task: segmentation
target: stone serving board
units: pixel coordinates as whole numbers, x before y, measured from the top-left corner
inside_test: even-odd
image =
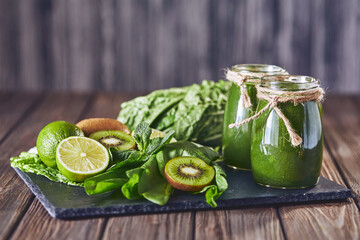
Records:
[[[157,205],[145,200],[127,200],[119,190],[104,194],[88,196],[82,187],[70,186],[49,180],[45,177],[30,173],[23,172],[16,168],[14,169],[40,201],[44,207],[52,217],[62,219],[70,219],[92,217],[98,217],[116,215],[129,215],[155,213],[213,209],[206,203],[204,195],[193,195],[189,193],[179,191],[175,191],[166,205],[162,206]],[[229,189],[217,200],[218,207],[216,209],[233,208],[248,206],[289,203],[308,202],[345,199],[355,197],[350,190],[327,179],[321,177],[318,184],[312,188],[297,190],[288,190],[267,188],[256,184],[253,180],[251,172],[238,171],[226,168]]]

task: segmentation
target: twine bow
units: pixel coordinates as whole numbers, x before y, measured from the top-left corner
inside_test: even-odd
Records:
[[[236,84],[240,87],[241,93],[242,105],[244,108],[248,108],[252,106],[251,100],[244,83],[247,82],[258,83],[261,81],[254,79],[248,78],[251,77],[261,78],[266,74],[262,73],[256,73],[250,72],[245,75],[242,74],[238,72],[233,71],[227,68],[226,73],[226,79]]]
[[[268,101],[268,104],[254,115],[252,117],[242,120],[244,121],[234,123],[229,125],[229,128],[233,128],[249,122],[261,116],[265,111],[271,107],[275,110],[277,114],[283,121],[290,136],[292,146],[297,146],[302,143],[302,139],[295,131],[292,127],[290,122],[288,119],[277,106],[278,103],[291,102],[295,104],[311,101],[315,100],[315,101],[319,102],[323,101],[323,97],[324,93],[323,89],[319,87],[313,89],[302,91],[282,91],[274,90],[267,88],[256,86],[258,94],[257,95],[258,99],[263,99]]]

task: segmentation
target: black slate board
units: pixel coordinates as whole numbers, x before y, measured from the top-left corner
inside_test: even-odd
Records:
[[[171,197],[170,201],[164,206],[160,206],[144,200],[140,200],[130,201],[123,197],[120,191],[116,191],[101,195],[87,196],[83,188],[68,185],[51,181],[44,177],[30,173],[25,173],[16,168],[16,171],[40,201],[51,216],[60,219],[68,219],[90,217],[96,217],[114,215],[128,215],[150,213],[213,209],[207,204],[203,195],[194,195],[179,191],[174,193]],[[228,190],[217,200],[218,205],[217,209],[270,204],[331,200],[345,199],[355,197],[350,190],[329,180],[321,177],[318,184],[312,188],[297,190],[291,190],[273,189],[260,186],[255,183],[252,178],[251,172],[237,171],[227,168],[226,169],[229,186]]]

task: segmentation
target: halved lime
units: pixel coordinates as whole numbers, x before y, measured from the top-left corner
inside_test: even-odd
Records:
[[[158,137],[165,137],[166,133],[155,129],[152,129],[152,134],[151,132],[150,139],[152,139]],[[170,143],[176,142],[176,139],[173,137],[170,141]]]
[[[57,148],[56,153],[56,160],[59,171],[67,178],[74,181],[81,182],[90,177],[98,174],[104,171],[107,167],[109,163],[110,159],[109,154],[106,148],[100,143],[95,140],[89,138],[83,137],[69,137],[60,142]]]

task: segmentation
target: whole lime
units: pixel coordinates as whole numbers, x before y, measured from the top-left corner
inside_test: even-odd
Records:
[[[57,168],[56,159],[56,150],[59,143],[63,140],[71,136],[85,136],[81,129],[76,126],[76,125],[69,122],[63,121],[55,121],[45,126],[40,132],[37,139],[36,145],[40,158],[44,163],[46,165],[53,168]]]

